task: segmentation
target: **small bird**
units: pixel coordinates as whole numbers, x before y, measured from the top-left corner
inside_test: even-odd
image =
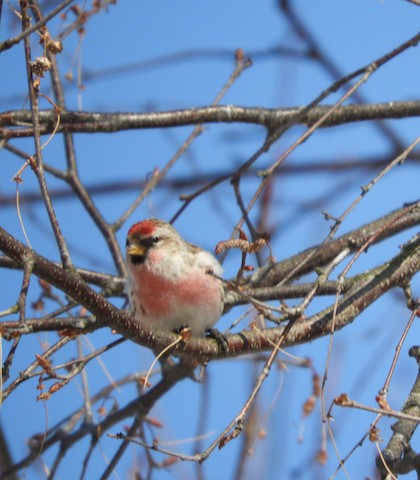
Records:
[[[134,224],[128,231],[126,243],[126,258],[128,269],[127,291],[135,319],[140,323],[146,324],[153,328],[175,331],[185,326],[190,328],[193,336],[204,336],[220,318],[224,304],[224,294],[222,282],[218,279],[222,274],[222,267],[216,258],[209,252],[184,240],[170,224],[159,219],[147,219]]]

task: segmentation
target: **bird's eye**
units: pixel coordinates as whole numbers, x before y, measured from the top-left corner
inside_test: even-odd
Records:
[[[158,243],[160,239],[159,237],[153,236],[152,238],[152,242],[154,243]]]

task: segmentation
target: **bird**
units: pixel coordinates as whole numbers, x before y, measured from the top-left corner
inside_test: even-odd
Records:
[[[212,328],[222,315],[224,304],[224,290],[221,278],[223,273],[221,264],[210,252],[186,241],[170,223],[160,219],[150,218],[135,223],[128,230],[126,241],[126,253],[127,275],[126,291],[129,297],[131,310],[136,321],[154,328],[178,332],[182,327],[188,327],[194,337],[212,336],[216,330]]]

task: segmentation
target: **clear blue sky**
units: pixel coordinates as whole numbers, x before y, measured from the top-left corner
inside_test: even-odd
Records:
[[[77,34],[68,39],[59,60],[63,75],[70,70],[76,79],[79,67],[84,88],[68,87],[67,108],[91,111],[156,111],[209,105],[232,72],[234,50],[242,47],[254,62],[228,92],[221,104],[277,108],[307,104],[335,80],[315,62],[292,57],[266,54],[268,50],[281,46],[300,50],[304,45],[279,13],[276,1],[208,2],[163,0],[152,2],[119,2],[90,20],[79,52]],[[267,438],[256,441],[245,478],[278,479],[323,479],[332,474],[338,460],[329,441],[329,460],[323,468],[312,459],[321,441],[319,408],[302,424],[300,409],[311,392],[311,371],[290,366],[286,371],[273,368],[258,400],[260,427],[267,431]],[[344,76],[392,50],[418,32],[420,8],[402,0],[296,1],[294,7],[319,45]],[[362,170],[338,174],[285,175],[275,182],[269,224],[277,229],[272,245],[275,257],[281,259],[322,241],[330,230],[320,211],[339,216],[377,172]],[[399,294],[382,299],[373,313],[368,309],[353,325],[336,335],[326,395],[327,403],[342,392],[371,405],[386,376],[395,347],[409,315]],[[109,181],[145,180],[155,168],[162,168],[190,133],[192,128],[76,136],[77,157],[82,179],[88,187]],[[167,177],[174,180],[188,173],[221,172],[248,159],[263,142],[265,131],[259,127],[239,125],[210,125]],[[17,461],[26,453],[27,434],[39,433],[82,403],[79,378],[45,405],[36,401],[36,381],[26,383],[1,407],[0,416]],[[376,158],[389,151],[390,140],[374,126],[365,124],[321,130],[290,156],[285,165],[322,161],[356,161],[369,155]],[[209,410],[206,414],[209,443],[243,406],[257,367],[248,359],[210,363]],[[229,237],[241,214],[228,183],[191,205],[175,225],[188,240],[212,250],[218,241]],[[347,219],[339,233],[343,233],[418,198],[419,169],[408,163],[387,175]],[[114,273],[112,261],[98,232],[78,203],[62,201],[56,203],[57,213],[76,265]],[[412,48],[380,70],[359,90],[367,102],[378,102],[419,99],[419,49]],[[163,441],[183,440],[195,436],[202,386],[187,380],[175,388],[151,413],[165,425],[156,435]],[[0,110],[26,108],[23,47],[0,54]],[[128,342],[101,358],[115,380],[124,374],[148,368],[153,358],[147,350]],[[367,413],[335,410],[334,433],[342,457],[363,435],[374,417]],[[45,212],[40,204],[25,207],[22,214],[32,246],[50,258],[59,258]],[[177,195],[190,192],[157,189],[140,207],[120,233],[121,246],[130,223],[153,215],[169,220],[181,205]],[[415,325],[405,343],[389,395],[390,405],[399,409],[414,379],[416,366],[406,353],[419,335]],[[203,466],[207,479],[232,478],[241,442],[237,440],[213,454]],[[367,269],[398,253],[398,245],[411,238],[409,232],[372,249],[353,271]],[[40,352],[43,342],[54,343],[56,335],[24,338],[12,372],[12,379]],[[123,213],[138,192],[130,191],[125,194],[93,197],[105,217],[112,221]],[[375,451],[368,443],[351,458],[348,467],[352,479],[373,476]],[[0,197],[14,195],[15,186],[11,179],[21,165],[10,154],[0,151]],[[294,355],[311,358],[318,373],[323,374],[328,343],[327,339],[292,349]],[[0,310],[7,308],[19,292],[20,274],[1,271]],[[259,160],[258,168],[269,166],[304,130],[296,127]],[[405,146],[420,134],[418,119],[389,122]],[[116,447],[116,441],[105,438],[90,464],[101,473]],[[195,465],[181,462],[169,471],[161,471],[156,479],[195,478]],[[23,240],[14,206],[0,209],[0,224]],[[88,447],[88,440],[68,453],[57,479],[70,480],[73,476],[74,459]],[[64,166],[63,144],[58,137],[44,151],[45,161],[56,167]],[[18,33],[19,24],[5,3],[0,34],[1,41]],[[97,362],[88,367],[91,394],[109,381]],[[234,276],[240,261],[238,254],[231,254],[225,265],[225,277]],[[88,338],[96,348],[115,338],[101,330]],[[117,469],[123,479],[138,450],[134,446]],[[28,170],[19,189],[22,194],[36,190],[36,182]],[[133,388],[115,392],[115,399],[122,406],[134,397]],[[258,181],[251,179],[242,185],[245,201],[250,199]],[[239,315],[236,309],[219,322],[223,330]],[[28,472],[26,478],[44,478],[40,465]],[[62,362],[77,354],[72,344],[62,354]],[[29,140],[12,142],[30,153],[33,149]],[[50,32],[56,36],[67,23],[54,22]],[[188,453],[194,443],[167,446]],[[385,442],[389,437],[388,421],[380,425]],[[302,215],[314,203],[319,214]],[[62,186],[58,181],[48,177],[50,189]],[[33,37],[34,57],[42,51]],[[34,280],[30,292],[34,300],[38,292]],[[49,466],[54,457],[49,452],[43,457]],[[309,314],[324,304],[320,301],[310,308]],[[44,93],[50,94],[47,80],[43,82]],[[165,57],[183,54],[176,62]],[[335,94],[325,104],[338,100]],[[6,353],[10,344],[2,342]],[[88,478],[96,478],[91,468]]]

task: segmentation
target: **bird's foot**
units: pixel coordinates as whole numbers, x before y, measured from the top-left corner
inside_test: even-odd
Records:
[[[221,353],[227,353],[228,349],[228,341],[226,337],[223,333],[218,330],[214,328],[210,328],[206,330],[206,337],[213,338],[217,342],[219,349]]]

